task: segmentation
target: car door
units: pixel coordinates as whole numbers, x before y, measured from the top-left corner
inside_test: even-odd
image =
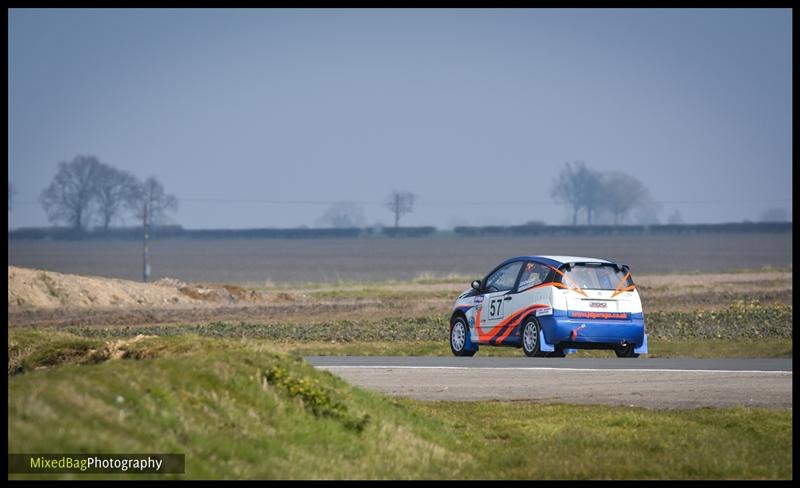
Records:
[[[549,292],[540,288],[534,288],[543,283],[550,273],[550,268],[542,264],[532,261],[528,261],[524,263],[517,286],[505,294],[505,321],[498,343],[516,342],[520,335],[514,335],[514,330],[527,315],[537,309],[531,307],[543,307],[548,305],[549,301],[544,298]],[[521,312],[512,320],[507,319],[517,312]]]
[[[502,334],[502,327],[498,327],[508,315],[515,312],[509,303],[512,299],[510,293],[515,286],[524,261],[514,261],[499,268],[488,275],[482,284],[483,300],[478,309],[473,330],[473,338],[480,342],[486,343]]]

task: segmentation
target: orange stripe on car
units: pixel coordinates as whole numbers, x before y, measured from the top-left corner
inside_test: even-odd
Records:
[[[629,285],[628,287],[614,291],[611,298],[613,298],[618,295],[624,292],[636,290],[636,285]]]
[[[624,284],[630,276],[630,270],[627,273],[617,285],[611,298],[613,298],[618,295],[622,293],[627,291],[631,291],[635,289],[635,285],[629,285],[628,287],[622,288]]]
[[[531,289],[539,288],[544,287],[550,286],[565,289],[569,289],[569,287],[568,287],[562,283],[553,282],[550,282],[546,283],[542,283],[538,285],[533,286]]]
[[[547,266],[554,271],[562,276],[563,280],[569,280],[570,282],[574,282],[571,278],[567,277],[564,273],[552,266]],[[588,298],[588,295],[579,287],[571,287],[573,288],[569,288],[569,289],[578,293]]]
[[[480,329],[480,314],[481,310],[477,310],[475,325],[479,342],[490,340],[502,327],[507,327],[507,330],[503,332],[503,334],[497,338],[496,342],[499,342],[505,339],[519,322],[531,311],[540,308],[550,307],[549,305],[541,304],[534,304],[514,313],[490,329],[490,331],[485,333]]]

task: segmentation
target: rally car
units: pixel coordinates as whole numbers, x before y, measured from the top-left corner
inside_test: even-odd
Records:
[[[460,295],[454,305],[450,320],[450,347],[455,356],[473,356],[482,344],[521,347],[528,357],[562,357],[579,349],[612,349],[618,357],[635,358],[648,352],[641,301],[628,266],[601,259],[567,256],[521,256],[506,259],[481,280],[473,281],[470,289]]]

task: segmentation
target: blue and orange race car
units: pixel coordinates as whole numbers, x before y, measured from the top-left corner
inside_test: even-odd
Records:
[[[648,351],[641,301],[628,266],[601,259],[567,256],[521,256],[506,259],[481,280],[473,281],[470,289],[461,294],[454,305],[450,321],[450,346],[455,356],[473,356],[481,345],[497,345],[519,347],[530,357],[562,357],[579,349],[611,349],[619,357],[634,358]]]

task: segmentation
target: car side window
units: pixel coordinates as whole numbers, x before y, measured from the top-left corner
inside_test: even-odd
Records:
[[[550,269],[546,266],[542,264],[529,261],[525,264],[517,291],[523,291],[544,282],[549,273]]]
[[[502,267],[487,277],[484,292],[489,293],[511,290],[514,286],[518,275],[523,263],[520,261],[515,261]]]

